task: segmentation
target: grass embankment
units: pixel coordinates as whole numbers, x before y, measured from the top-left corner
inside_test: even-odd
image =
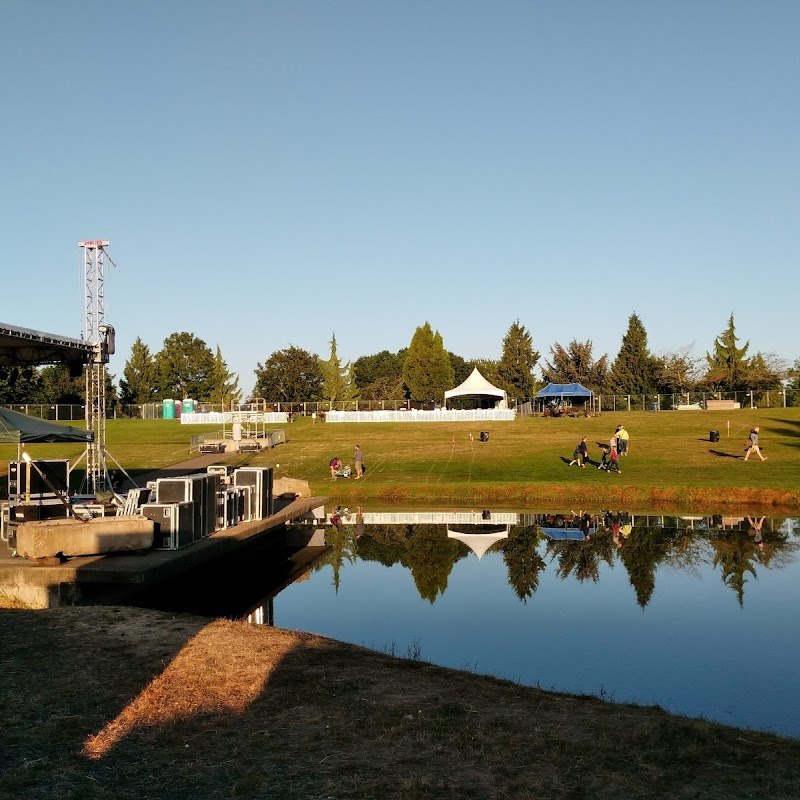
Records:
[[[0,771],[0,797],[53,798],[209,798],[213,797],[340,798],[571,798],[772,798],[800,797],[800,742],[669,715],[662,711],[552,693],[389,656],[307,634],[135,609],[74,608],[45,611],[1,611],[0,728],[4,768]]]
[[[306,417],[284,427],[290,441],[270,451],[233,457],[237,463],[279,465],[275,473],[308,480],[316,494],[332,494],[347,504],[371,501],[456,504],[537,505],[573,503],[624,506],[631,508],[722,506],[770,507],[791,510],[800,507],[800,409],[745,409],[728,412],[628,412],[584,418],[529,418],[503,423],[314,424]],[[215,434],[217,426],[187,426],[175,421],[109,420],[107,427],[108,451],[132,474],[158,469],[189,458],[188,441],[194,433]],[[580,436],[588,436],[591,457],[597,464],[601,448],[621,421],[630,433],[630,456],[621,460],[623,475],[607,474],[594,469],[566,468]],[[335,455],[349,462],[356,442],[364,449],[367,474],[363,480],[331,480],[327,462]],[[759,425],[767,461],[743,461],[744,443],[752,426]],[[63,445],[36,445],[28,448],[34,456],[77,458],[80,448]],[[2,461],[16,457],[16,449],[5,445],[0,450]],[[709,442],[709,430],[721,431],[719,443]],[[489,442],[477,441],[480,429],[489,432]]]

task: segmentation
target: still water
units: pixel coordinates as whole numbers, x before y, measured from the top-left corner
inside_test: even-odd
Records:
[[[592,694],[616,701],[658,705],[673,712],[800,737],[800,625],[800,520],[771,517],[670,516],[611,513],[573,515],[493,512],[369,512],[344,511],[316,532],[328,546],[292,550],[293,562],[274,555],[248,559],[247,568],[235,568],[235,588],[224,593],[223,607],[192,609],[207,613],[221,613],[316,633],[395,654],[565,692]]]

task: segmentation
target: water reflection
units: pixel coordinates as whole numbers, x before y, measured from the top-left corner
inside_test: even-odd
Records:
[[[314,568],[332,567],[335,590],[340,589],[342,566],[360,559],[390,566],[399,565],[410,571],[420,597],[432,603],[444,594],[455,563],[474,554],[479,560],[487,553],[501,553],[508,573],[508,583],[523,604],[536,593],[542,573],[550,567],[559,579],[599,582],[603,565],[612,568],[619,563],[625,570],[639,606],[646,608],[655,593],[657,569],[664,566],[688,570],[710,564],[736,598],[739,605],[744,606],[746,584],[764,569],[779,569],[795,558],[798,544],[789,541],[797,521],[760,515],[730,516],[674,516],[638,514],[613,509],[592,513],[583,510],[560,513],[464,512],[372,512],[337,508],[330,516],[325,538],[330,551]]]

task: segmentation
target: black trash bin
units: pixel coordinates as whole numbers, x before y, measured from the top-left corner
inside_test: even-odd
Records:
[[[719,431],[710,430],[709,434],[709,438],[710,442],[714,443],[715,442],[719,442],[720,438],[720,434]]]

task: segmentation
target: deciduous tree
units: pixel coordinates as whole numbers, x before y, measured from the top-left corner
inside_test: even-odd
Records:
[[[559,383],[564,384],[577,382],[596,392],[605,391],[608,381],[608,357],[605,353],[597,362],[592,357],[592,341],[580,342],[572,340],[566,349],[558,342],[551,347],[551,361],[546,361],[543,370],[543,378],[546,383]]]
[[[165,339],[162,349],[154,358],[159,392],[163,398],[171,397],[177,400],[188,398],[206,402],[210,400],[213,386],[212,379],[214,364],[214,358],[212,352],[203,340],[187,332],[175,332]]]
[[[0,367],[0,403],[6,404],[39,402],[38,398],[41,393],[41,379],[37,370],[30,367],[18,367]]]
[[[270,402],[296,402],[315,401],[321,399],[323,379],[318,356],[291,344],[289,348],[275,352],[262,364],[258,363],[255,370],[256,382],[253,396],[263,398]]]

